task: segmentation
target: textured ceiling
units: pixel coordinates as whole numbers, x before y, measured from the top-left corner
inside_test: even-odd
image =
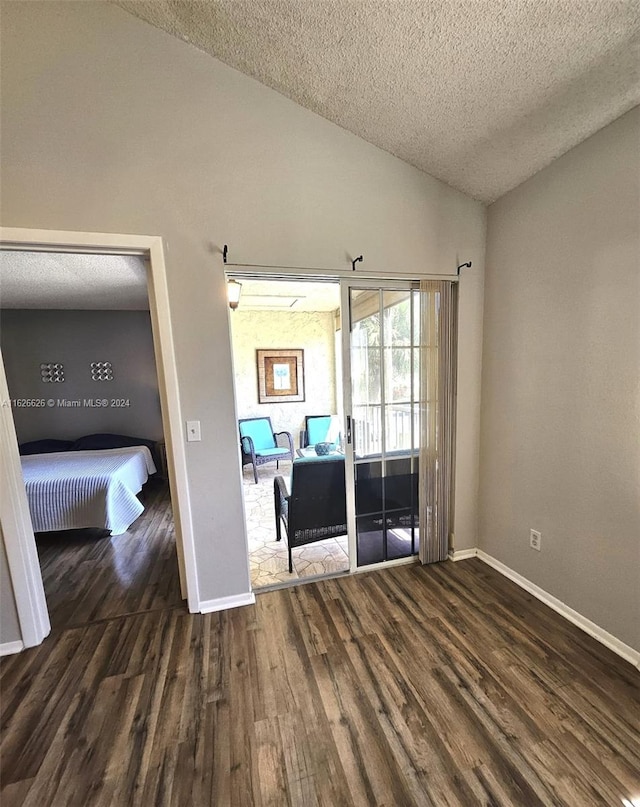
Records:
[[[185,40],[394,155],[478,199],[489,203],[640,102],[640,0],[317,0],[120,0],[117,4],[144,20]]]
[[[0,255],[0,308],[41,309],[149,310],[145,263],[142,258],[130,256],[83,255],[79,254],[17,251],[1,250]]]

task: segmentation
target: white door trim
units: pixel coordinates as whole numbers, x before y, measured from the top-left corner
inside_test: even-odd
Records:
[[[50,631],[50,624],[37,552],[22,473],[13,417],[2,356],[0,351],[0,521],[14,594],[23,647],[32,647],[40,644]],[[13,641],[9,644],[18,653],[20,642]]]
[[[190,612],[198,612],[200,603],[195,550],[178,384],[162,238],[153,236],[82,232],[0,227],[0,248],[6,249],[138,254],[149,260],[148,292],[163,422],[182,593],[186,598]],[[0,516],[24,646],[30,647],[40,643],[50,630],[41,575],[22,475],[12,414],[8,401],[4,366],[0,370],[0,392],[3,402],[0,424],[0,451],[2,455],[2,476],[3,488],[10,493],[2,496]]]

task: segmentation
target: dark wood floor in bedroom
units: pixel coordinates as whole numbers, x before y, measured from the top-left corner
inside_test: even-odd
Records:
[[[191,616],[182,608],[165,608],[54,631],[42,646],[2,660],[2,807],[172,805],[202,807],[329,807],[482,806],[519,807],[621,807],[640,795],[640,673],[477,559],[426,567],[406,566],[259,594],[256,605],[213,614]]]
[[[183,606],[180,592],[172,509],[167,482],[151,479],[138,495],[146,510],[123,535],[111,536],[105,531],[97,529],[75,530],[36,534],[36,540],[50,618],[53,630],[141,612]]]

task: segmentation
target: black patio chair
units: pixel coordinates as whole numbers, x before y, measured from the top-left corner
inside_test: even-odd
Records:
[[[301,546],[328,538],[346,534],[347,530],[345,471],[344,457],[327,456],[295,459],[292,468],[290,491],[282,476],[277,476],[274,481],[274,494],[277,541],[282,539],[281,528],[283,524],[287,537],[289,564],[289,572],[293,572],[292,549]]]

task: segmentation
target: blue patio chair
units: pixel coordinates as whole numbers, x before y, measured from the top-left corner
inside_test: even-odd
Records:
[[[331,415],[323,415],[309,416],[305,416],[305,428],[300,433],[300,447],[303,448],[316,445],[317,443],[328,442],[334,443],[337,447],[340,442],[340,434],[331,435],[332,429],[332,424],[336,417]]]
[[[294,460],[294,454],[293,439],[291,434],[285,431],[274,433],[270,418],[266,417],[238,419],[242,456],[242,465],[253,464],[254,480],[258,484],[257,466],[276,461],[278,469],[280,460]],[[287,446],[278,445],[278,437],[286,439]]]

